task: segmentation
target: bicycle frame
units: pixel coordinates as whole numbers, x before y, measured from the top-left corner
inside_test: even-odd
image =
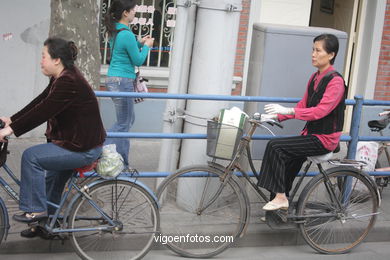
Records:
[[[92,199],[87,192],[89,188],[88,186],[85,186],[80,189],[76,184],[77,172],[71,178],[67,185],[65,193],[62,197],[59,205],[57,205],[48,201],[48,205],[49,204],[57,208],[57,209],[51,220],[49,225],[46,224],[45,227],[48,231],[53,233],[74,232],[91,231],[100,230],[98,231],[105,230],[109,230],[115,226],[115,224],[107,215]],[[74,189],[82,196],[87,199],[93,208],[102,216],[102,220],[106,220],[112,226],[101,228],[96,228],[90,229],[92,228],[64,229],[54,228],[56,222],[60,217],[60,213],[68,197],[72,190]],[[72,202],[68,207],[67,213],[63,219],[67,219],[68,212],[69,212],[73,204]],[[92,219],[98,219],[96,217]]]
[[[50,223],[45,225],[45,227],[49,232],[54,233],[76,232],[101,230],[110,230],[116,226],[116,225],[110,218],[90,197],[87,192],[90,187],[96,184],[95,182],[90,185],[79,188],[76,184],[77,172],[71,178],[71,180],[69,181],[64,194],[61,199],[60,204],[56,204],[49,201],[46,202],[57,209],[55,213],[52,217]],[[111,225],[107,227],[87,229],[85,228],[72,229],[68,229],[54,228],[55,224],[57,220],[61,219],[60,213],[64,206],[67,200],[69,195],[74,188],[80,196],[75,196],[75,198],[82,196],[86,198],[93,208],[101,215],[101,219],[106,221]],[[13,199],[17,202],[19,202],[19,195],[9,184],[1,175],[0,178],[0,184],[7,193]],[[10,168],[5,164],[2,167],[10,178],[20,187],[20,181],[14,174]],[[4,239],[6,240],[10,226],[9,224],[8,213],[6,206],[4,205],[3,207],[5,211],[6,218],[5,222],[6,230]],[[73,200],[69,205],[66,211],[66,215],[61,218],[65,221],[75,200]]]
[[[390,144],[387,142],[382,141],[381,143],[380,141],[380,146],[378,150],[378,161],[380,156],[383,152],[385,153],[388,165],[389,167],[390,165],[390,153],[388,149],[388,147]],[[382,130],[379,131],[381,137],[385,136],[384,135]],[[379,161],[378,164],[380,165]],[[381,167],[382,169],[382,166]]]
[[[226,183],[231,176],[235,174],[233,172],[236,168],[251,186],[264,201],[268,202],[269,200],[262,190],[253,182],[248,174],[242,168],[239,162],[239,160],[245,149],[247,153],[247,159],[252,172],[257,176],[258,174],[253,164],[251,156],[249,144],[255,131],[258,126],[262,126],[262,124],[256,120],[250,120],[251,127],[248,131],[247,135],[242,137],[238,146],[236,153],[230,163],[225,167],[216,163],[215,160],[209,163],[210,166],[224,171],[224,175],[221,177],[223,182]],[[324,183],[332,201],[336,203],[338,210],[342,209],[342,205],[336,196],[334,190],[330,185],[330,180],[321,164],[317,164],[319,171],[324,177],[326,181]],[[292,192],[288,199],[291,205],[304,179],[307,175],[309,169],[313,162],[308,162],[305,167],[303,173],[294,187]],[[289,207],[287,213],[286,219],[295,219],[298,221],[311,216],[298,216],[293,213],[294,207]],[[220,194],[224,186],[224,184],[219,187],[219,188],[215,195],[203,209],[204,210],[210,206]],[[338,214],[332,213],[321,214],[316,217],[326,217],[335,216]],[[347,192],[344,196],[343,201],[347,201],[349,193]],[[345,184],[347,189],[350,188],[347,181]],[[271,134],[273,134],[271,130],[265,127]]]

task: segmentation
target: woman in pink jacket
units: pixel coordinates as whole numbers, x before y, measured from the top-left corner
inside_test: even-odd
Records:
[[[339,47],[338,39],[333,34],[323,34],[318,36],[313,40],[312,61],[312,65],[318,69],[310,78],[303,99],[293,108],[289,108],[276,104],[269,104],[264,107],[267,114],[263,116],[281,121],[293,118],[306,121],[307,122],[300,136],[274,139],[269,141],[266,148],[260,173],[258,180],[258,186],[262,187],[270,191],[273,199],[263,207],[264,210],[269,211],[288,208],[288,193],[296,176],[299,172],[304,162],[308,156],[322,155],[335,150],[338,145],[343,127],[344,121],[345,100],[347,92],[342,76],[335,70],[333,66]]]

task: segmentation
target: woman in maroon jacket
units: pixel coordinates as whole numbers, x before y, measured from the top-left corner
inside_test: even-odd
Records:
[[[6,136],[13,134],[18,137],[47,121],[47,129],[45,134],[49,143],[37,145],[26,149],[23,153],[21,163],[20,208],[24,213],[13,216],[14,220],[28,223],[44,218],[48,215],[47,199],[54,203],[59,203],[64,185],[71,175],[74,169],[90,164],[100,156],[106,135],[100,116],[97,100],[92,89],[80,72],[75,66],[74,62],[77,56],[77,48],[73,42],[69,42],[59,38],[50,38],[45,41],[42,53],[41,66],[42,73],[50,78],[49,84],[44,91],[21,110],[10,117],[0,117],[7,124],[0,132],[0,141],[4,143]]]

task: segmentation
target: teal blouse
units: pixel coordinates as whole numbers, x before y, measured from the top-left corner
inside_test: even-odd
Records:
[[[136,37],[131,30],[123,30],[118,33],[116,37],[115,42],[114,50],[111,49],[111,58],[110,65],[108,71],[107,76],[112,77],[136,78],[135,70],[135,66],[141,66],[145,62],[149,49],[148,45],[143,45],[137,41]],[[118,30],[122,28],[129,28],[125,25],[120,23],[116,23],[116,29]],[[112,49],[114,40],[112,37],[109,42]]]

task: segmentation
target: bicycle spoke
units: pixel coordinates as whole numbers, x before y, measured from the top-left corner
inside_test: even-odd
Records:
[[[300,203],[297,211],[299,216],[310,216],[300,227],[303,236],[310,246],[322,253],[343,253],[349,251],[364,239],[373,225],[377,214],[376,192],[369,182],[355,170],[348,170],[344,167],[329,169],[329,174],[330,186],[334,193],[335,197],[329,195],[332,193],[326,188],[324,176],[318,176],[309,183],[302,193]],[[314,217],[317,215],[325,214],[335,212],[334,217]],[[336,205],[339,205],[335,199],[340,202],[341,208]]]
[[[107,230],[89,231],[81,231],[72,233],[71,242],[80,257],[88,259],[114,259],[126,257],[127,258],[140,258],[145,255],[152,245],[154,236],[158,230],[158,218],[157,209],[152,196],[132,182],[115,180],[103,182],[91,187],[89,192],[96,205],[111,218],[116,226],[111,226],[107,220],[97,221],[96,216],[99,212],[85,199],[78,199],[73,207],[74,209],[70,217],[71,228],[108,228]]]
[[[242,231],[246,218],[246,203],[239,186],[230,179],[222,183],[218,177],[223,174],[217,170],[206,166],[201,166],[198,168],[185,168],[167,178],[160,186],[157,193],[159,199],[161,223],[160,227],[162,236],[174,236],[185,237],[192,236],[212,238],[216,236],[224,237],[229,236],[236,238]],[[235,241],[209,242],[172,241],[167,243],[168,247],[177,253],[183,256],[209,258],[221,252]],[[184,177],[186,176],[205,176],[203,177]]]

